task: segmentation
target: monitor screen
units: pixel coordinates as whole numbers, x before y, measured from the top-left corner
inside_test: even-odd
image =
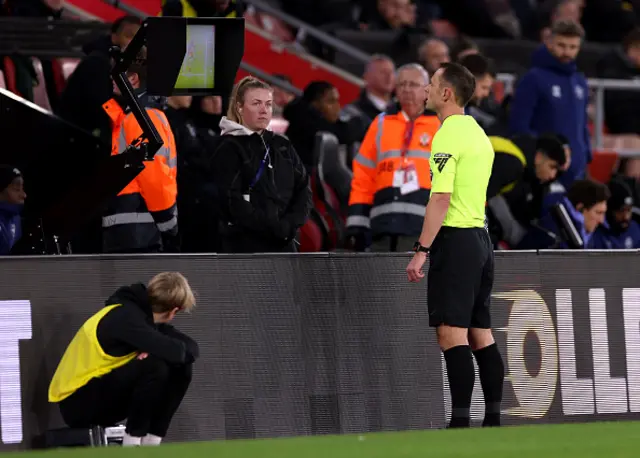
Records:
[[[191,89],[212,90],[215,86],[215,35],[216,29],[215,25],[186,24],[186,49],[184,59],[177,79],[175,85],[175,89]]]
[[[244,18],[195,18],[173,17],[148,17],[141,32],[146,34],[147,58],[147,90],[149,94],[161,96],[182,95],[227,95],[231,92],[244,50]]]

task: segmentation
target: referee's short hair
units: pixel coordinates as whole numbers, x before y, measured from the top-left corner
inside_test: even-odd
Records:
[[[450,62],[441,64],[442,73],[441,77],[445,82],[451,86],[455,94],[457,104],[462,107],[466,106],[474,95],[476,83],[474,75],[465,67],[457,63],[452,63]]]

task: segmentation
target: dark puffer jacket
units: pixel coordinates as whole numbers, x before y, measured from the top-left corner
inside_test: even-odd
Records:
[[[211,170],[219,195],[220,213],[223,220],[221,227],[221,252],[233,253],[280,252],[295,251],[294,239],[298,229],[304,225],[312,206],[312,201],[308,175],[294,148],[286,138],[266,130],[261,135],[225,118],[220,123],[222,136],[211,165]],[[261,173],[251,190],[250,186],[257,176],[268,147],[269,154]]]

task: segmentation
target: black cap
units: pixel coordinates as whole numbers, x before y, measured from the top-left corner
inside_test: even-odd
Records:
[[[0,192],[5,190],[13,181],[15,179],[22,176],[20,170],[15,167],[8,165],[4,165],[0,164]]]
[[[566,163],[565,142],[560,136],[553,134],[543,134],[538,137],[536,144],[536,151],[541,152],[553,160],[557,162],[559,166],[563,166]]]
[[[633,193],[630,187],[624,181],[617,179],[612,179],[608,185],[610,192],[610,197],[608,201],[608,210],[612,212],[620,210],[627,206],[632,206],[634,202],[633,199]]]

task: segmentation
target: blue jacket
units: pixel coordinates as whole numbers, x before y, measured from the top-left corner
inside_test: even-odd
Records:
[[[20,214],[22,209],[22,205],[11,204],[0,202],[0,255],[5,255],[9,253],[15,244],[21,237],[21,219]]]
[[[588,127],[587,109],[589,92],[586,79],[583,74],[578,72],[576,62],[565,64],[558,61],[543,44],[532,55],[532,68],[525,74],[517,85],[510,108],[509,125],[511,134],[539,134],[551,132],[563,135],[569,139],[572,152],[571,165],[568,171],[558,178],[567,188],[574,180],[583,178],[586,168],[592,157]]]
[[[561,233],[551,213],[548,213],[540,219],[538,223],[539,228],[532,227],[515,249],[522,250],[545,249],[553,248],[564,249],[569,249],[568,244],[563,241],[557,245],[556,240],[549,234],[555,234],[556,238],[560,237]],[[571,203],[565,196],[560,200],[565,206],[568,213],[583,241],[585,249],[593,248],[593,233],[587,233],[584,226],[584,217]]]
[[[591,240],[590,248],[597,249],[635,249],[640,248],[640,225],[632,220],[627,230],[621,233],[617,233],[613,231],[608,227],[604,225],[599,226],[596,230]]]

